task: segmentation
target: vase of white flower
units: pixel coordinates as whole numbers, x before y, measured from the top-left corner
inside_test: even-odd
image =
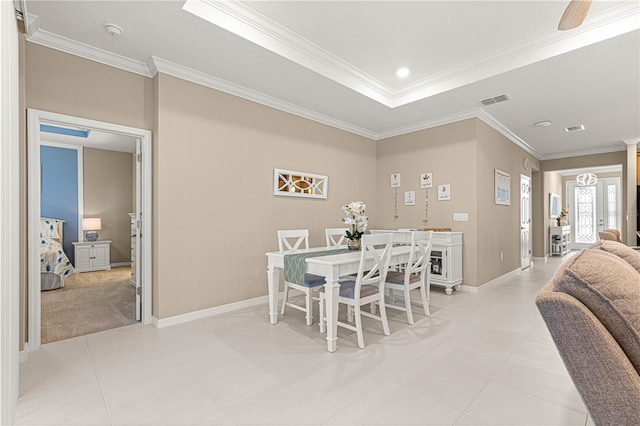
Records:
[[[361,247],[361,237],[367,227],[368,222],[368,218],[365,214],[366,204],[361,201],[353,201],[342,207],[344,213],[347,216],[341,219],[343,223],[349,226],[349,228],[346,232],[347,241],[347,245],[350,250],[359,250]]]

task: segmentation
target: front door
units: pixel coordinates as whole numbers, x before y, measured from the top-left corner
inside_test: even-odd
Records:
[[[525,269],[530,266],[531,256],[530,225],[531,227],[531,206],[530,195],[531,191],[530,182],[530,177],[521,174],[521,185],[520,204],[521,208],[520,213],[520,237],[521,235],[520,249],[521,269]]]
[[[569,216],[572,234],[572,248],[580,249],[588,247],[599,239],[599,230],[615,228],[621,231],[621,202],[620,177],[599,179],[595,185],[589,185],[579,186],[576,181],[567,181],[567,187]]]

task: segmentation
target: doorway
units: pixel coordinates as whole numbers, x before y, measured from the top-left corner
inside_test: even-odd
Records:
[[[43,125],[77,128],[129,137],[136,141],[136,200],[135,212],[138,219],[135,223],[136,229],[136,264],[137,262],[136,296],[140,319],[143,324],[152,323],[151,310],[151,246],[151,207],[151,192],[152,188],[151,173],[151,131],[38,110],[28,109],[28,159],[29,169],[28,200],[29,204],[28,221],[30,231],[28,235],[29,281],[27,350],[31,351],[38,349],[41,343],[40,337],[41,329],[41,285],[39,239],[38,231],[41,213],[40,197],[41,189],[40,148],[41,143],[40,130]]]
[[[572,248],[579,249],[588,247],[599,239],[599,231],[613,228],[621,230],[622,220],[621,216],[622,204],[620,178],[616,177],[598,179],[596,183],[584,184],[574,180],[566,182],[567,205],[569,212],[569,222],[572,226]]]

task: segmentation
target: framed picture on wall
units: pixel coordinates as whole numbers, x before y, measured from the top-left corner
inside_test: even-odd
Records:
[[[559,195],[554,193],[550,193],[549,195],[550,217],[554,219],[558,217],[560,213],[559,199]]]
[[[395,173],[390,175],[390,184],[391,188],[397,188],[401,187],[401,178],[400,173]]]
[[[495,204],[500,205],[510,205],[510,174],[499,169],[495,169]]]
[[[440,201],[444,201],[451,200],[451,189],[450,184],[445,184],[441,185],[438,185],[438,200]]]

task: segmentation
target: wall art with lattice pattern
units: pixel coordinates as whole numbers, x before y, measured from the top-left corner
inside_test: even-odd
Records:
[[[328,181],[328,177],[326,176],[303,172],[280,169],[274,169],[274,195],[283,196],[327,199]]]

